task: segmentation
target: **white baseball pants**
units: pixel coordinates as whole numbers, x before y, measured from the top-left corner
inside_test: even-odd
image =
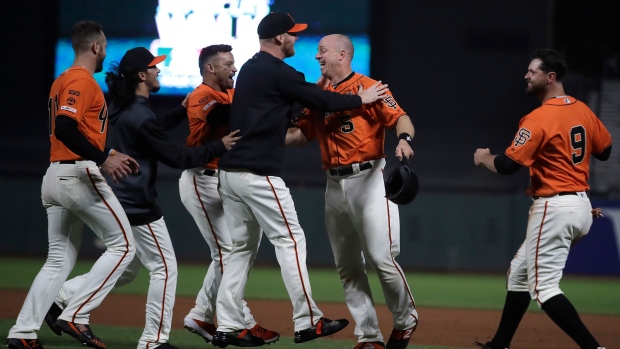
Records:
[[[592,223],[591,204],[585,192],[578,192],[577,195],[559,195],[535,200],[530,209],[526,238],[513,259],[509,270],[507,287],[508,291],[521,292],[529,292],[531,296],[540,306],[552,297],[563,293],[559,285],[572,242],[588,234]]]
[[[84,222],[88,225],[106,246],[106,250],[95,263],[78,291],[59,317],[60,319],[81,324],[88,324],[91,311],[99,306],[135,255],[135,244],[129,223],[123,209],[94,162],[90,161],[77,161],[76,164],[51,163],[43,179],[42,190],[42,201],[48,216],[48,256],[44,265],[35,278],[21,310],[16,323],[9,331],[9,338],[34,339],[52,303],[75,264],[80,246]]]
[[[133,281],[138,274],[142,264],[151,273],[146,306],[146,321],[144,330],[138,344],[137,349],[148,349],[154,346],[168,342],[170,333],[177,281],[177,263],[171,240],[163,217],[158,220],[145,225],[131,226],[136,244],[136,256],[115,284],[113,288],[119,288]],[[83,281],[90,274],[83,274],[65,282],[56,300],[63,308],[80,288]]]
[[[295,331],[308,328],[317,323],[322,315],[312,298],[311,289],[306,264],[306,243],[303,231],[299,224],[293,201],[289,191],[282,179],[274,176],[261,176],[246,172],[232,172],[220,170],[220,186],[219,190],[223,203],[226,221],[232,240],[232,248],[227,260],[220,287],[227,292],[219,292],[217,297],[218,319],[218,331],[227,332],[236,331],[245,328],[244,315],[242,308],[242,301],[249,273],[258,249],[262,230],[274,246],[284,282],[293,306],[293,318]]]
[[[195,306],[190,311],[188,316],[194,319],[213,324],[215,320],[217,294],[219,289],[226,259],[230,252],[232,244],[231,238],[225,221],[223,205],[217,187],[219,182],[217,169],[214,175],[205,175],[203,166],[198,168],[189,169],[183,172],[179,181],[179,188],[181,200],[188,211],[194,219],[202,235],[209,247],[212,261],[209,266],[201,288],[198,293]],[[253,328],[256,323],[247,304],[243,299],[242,303],[246,328]]]
[[[368,342],[383,341],[366,272],[367,265],[377,273],[385,297],[386,303],[393,316],[394,328],[400,330],[408,329],[417,325],[418,319],[415,303],[403,271],[394,258],[400,253],[400,227],[398,206],[386,199],[382,170],[385,165],[385,159],[371,161],[373,168],[345,176],[330,175],[327,170],[327,186],[325,196],[325,212],[326,226],[336,265],[344,290],[346,303],[356,323],[354,333],[360,342]]]

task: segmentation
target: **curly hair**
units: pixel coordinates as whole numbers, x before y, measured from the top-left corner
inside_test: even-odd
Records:
[[[546,73],[552,72],[556,72],[556,81],[561,82],[567,72],[568,68],[567,63],[564,57],[558,52],[552,49],[538,49],[532,54],[531,59],[537,59],[541,60],[541,64],[539,66],[540,69]]]
[[[134,101],[136,94],[136,90],[140,81],[137,71],[129,75],[120,74],[118,70],[118,63],[113,61],[110,65],[110,71],[106,72],[105,82],[108,88],[109,103],[113,103],[121,109],[123,109],[130,105]]]

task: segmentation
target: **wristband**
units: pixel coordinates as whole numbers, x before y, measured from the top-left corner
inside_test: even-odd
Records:
[[[116,154],[116,150],[112,148],[108,153],[108,156],[110,156],[114,154],[115,152]]]
[[[411,145],[412,139],[411,135],[410,135],[407,133],[401,133],[398,138],[400,139],[398,140],[406,140],[409,145]]]

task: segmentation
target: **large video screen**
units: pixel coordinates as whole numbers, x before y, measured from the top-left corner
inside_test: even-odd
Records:
[[[105,92],[105,74],[111,62],[119,62],[126,51],[134,47],[142,46],[147,48],[155,55],[167,54],[167,59],[158,65],[161,71],[159,77],[161,88],[158,94],[183,95],[191,91],[202,82],[198,66],[198,56],[201,48],[214,44],[228,44],[232,46],[237,69],[241,69],[242,65],[259,50],[258,36],[256,32],[257,25],[264,16],[273,11],[289,12],[297,23],[308,23],[308,29],[301,33],[295,47],[297,54],[285,61],[305,74],[307,81],[316,81],[320,75],[319,65],[315,59],[318,43],[323,36],[335,33],[348,35],[352,39],[355,50],[352,66],[355,71],[364,74],[369,74],[370,58],[369,21],[369,0],[232,0],[64,0],[60,0],[59,37],[56,50],[55,69],[56,77],[71,65],[74,57],[70,39],[71,27],[79,20],[95,20],[103,25],[108,42],[106,59],[103,72],[94,76]]]

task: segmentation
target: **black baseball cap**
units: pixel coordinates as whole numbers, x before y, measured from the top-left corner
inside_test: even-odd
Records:
[[[148,69],[148,67],[154,66],[162,62],[166,59],[167,55],[154,56],[149,50],[144,47],[136,47],[128,50],[122,58],[119,64],[119,73],[123,74],[127,74],[137,72],[144,71]]]
[[[299,32],[304,30],[307,28],[307,24],[299,23],[296,24],[293,19],[288,13],[280,12],[271,12],[261,20],[257,28],[257,32],[259,36],[259,39],[268,39],[287,32]]]

